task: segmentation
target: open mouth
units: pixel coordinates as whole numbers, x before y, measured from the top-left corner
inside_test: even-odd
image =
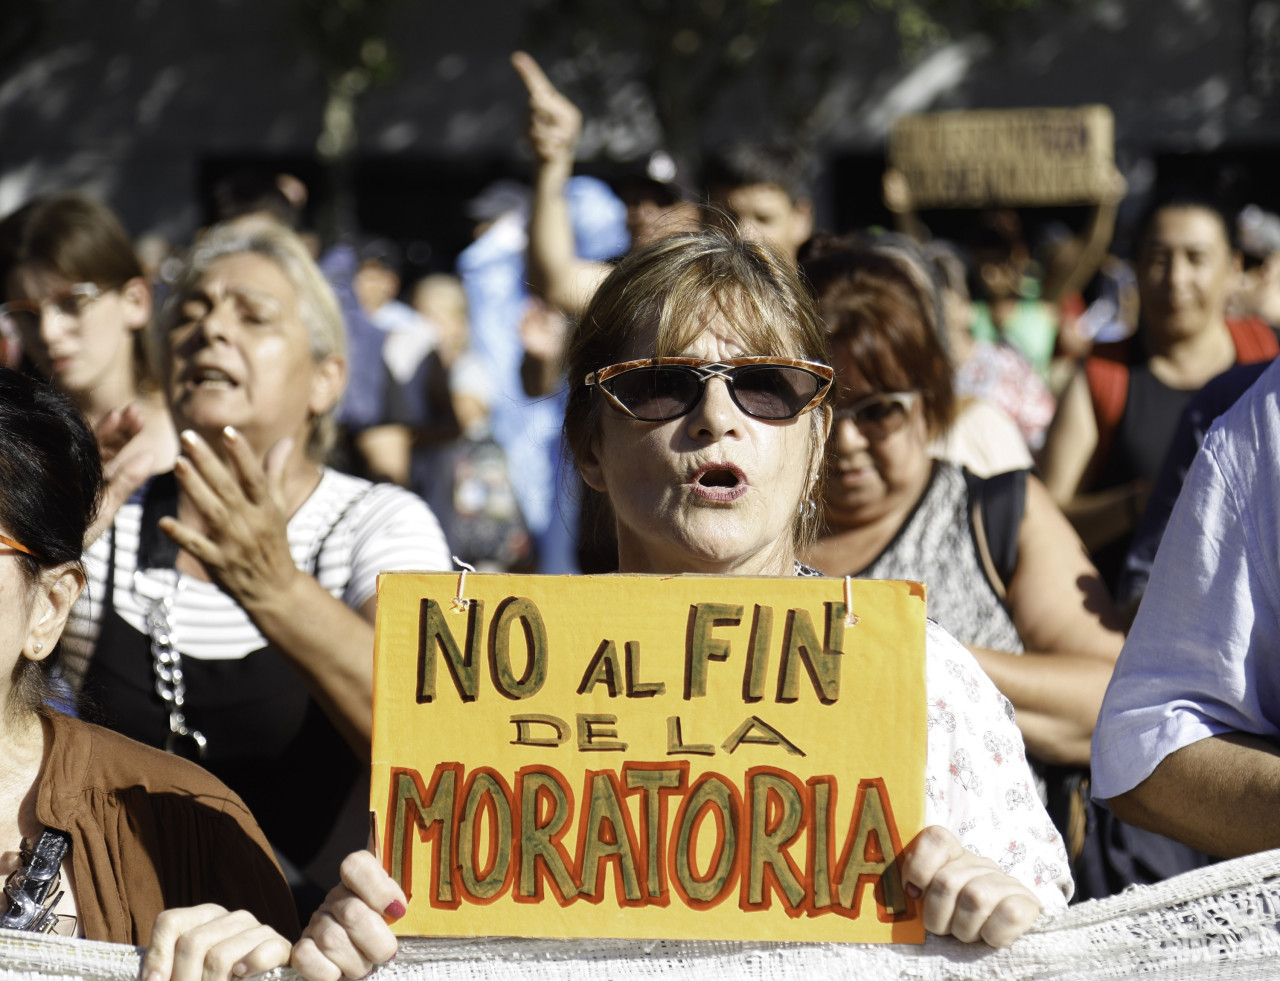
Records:
[[[199,368],[190,373],[188,382],[191,387],[203,389],[220,389],[224,390],[236,387],[236,383],[224,372],[215,368]]]
[[[736,487],[741,481],[739,474],[728,468],[708,470],[699,476],[698,481],[701,485],[708,487]]]
[[[690,485],[695,494],[707,500],[720,501],[733,501],[747,492],[748,484],[745,473],[739,468],[731,464],[723,463],[705,464],[694,473]]]

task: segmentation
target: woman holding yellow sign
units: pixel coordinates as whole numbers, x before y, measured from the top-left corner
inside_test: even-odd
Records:
[[[711,231],[672,237],[626,258],[599,289],[568,346],[570,390],[564,431],[587,485],[606,496],[616,517],[621,572],[784,576],[813,574],[795,556],[815,535],[825,443],[830,426],[831,369],[823,363],[824,331],[809,294],[784,261],[766,248]],[[1024,932],[1044,908],[1062,908],[1071,886],[1061,841],[1035,796],[1021,741],[1007,704],[959,643],[933,624],[928,627],[926,681],[930,701],[925,830],[904,849],[902,868],[908,894],[922,899],[926,928],[967,940],[1006,946]],[[403,913],[403,894],[370,853],[358,853],[344,863],[343,884],[332,892],[294,949],[293,965],[313,977],[360,976],[395,947],[383,917]]]

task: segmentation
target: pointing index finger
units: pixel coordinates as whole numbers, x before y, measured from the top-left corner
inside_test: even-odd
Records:
[[[532,56],[522,51],[516,51],[511,55],[510,60],[512,66],[520,77],[531,97],[536,98],[551,93],[559,94],[557,90]]]

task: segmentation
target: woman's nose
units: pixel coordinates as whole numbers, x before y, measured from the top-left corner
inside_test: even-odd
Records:
[[[1167,271],[1167,279],[1171,286],[1182,286],[1189,278],[1190,265],[1183,256],[1175,252],[1170,258]]]
[[[38,320],[38,335],[41,342],[47,347],[65,334],[70,322],[62,313],[52,308],[47,304],[42,304],[37,316]]]
[[[230,336],[232,323],[234,319],[229,301],[224,300],[212,304],[208,310],[202,316],[199,325],[201,335],[207,343],[211,344],[217,341],[227,341]]]
[[[837,415],[835,422],[833,435],[836,442],[836,448],[839,453],[846,454],[855,452],[864,449],[869,445],[869,441],[850,416]]]
[[[713,377],[706,381],[701,397],[687,418],[690,434],[696,438],[718,439],[738,431],[742,423],[742,414],[730,394],[727,383],[723,378]]]

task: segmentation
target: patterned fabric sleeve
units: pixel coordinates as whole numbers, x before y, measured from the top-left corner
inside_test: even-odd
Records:
[[[1063,908],[1074,889],[1062,840],[1038,798],[1011,703],[999,693],[968,650],[930,619],[926,637],[926,673],[928,733],[925,822],[950,828],[969,851],[992,859],[1007,873],[1030,887],[1048,910]]]

